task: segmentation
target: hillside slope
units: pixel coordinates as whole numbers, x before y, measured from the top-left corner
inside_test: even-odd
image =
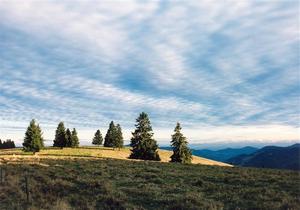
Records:
[[[300,144],[294,144],[294,145],[286,147],[268,146],[261,149],[252,154],[246,155],[241,155],[233,158],[228,161],[230,163],[234,165],[245,166],[249,167],[272,168],[283,169],[300,170]]]
[[[77,148],[66,148],[62,149],[48,148],[37,153],[34,157],[43,158],[66,158],[70,157],[85,158],[109,158],[120,159],[133,160],[128,158],[130,154],[130,148],[124,148],[119,150],[117,149],[113,150],[112,148],[98,147],[81,147]],[[25,158],[32,158],[32,155],[27,155],[19,149],[11,150],[0,150],[0,158],[16,158],[20,157]],[[222,166],[232,166],[228,164],[196,156],[193,156],[192,163],[195,164],[211,165]],[[158,150],[158,151],[161,158],[161,162],[170,162],[170,157],[173,153],[170,151],[162,150]]]

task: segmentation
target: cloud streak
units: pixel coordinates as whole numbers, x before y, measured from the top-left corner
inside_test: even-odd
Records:
[[[299,47],[299,2],[263,1],[191,1],[187,2],[173,1],[156,1],[142,2],[131,0],[110,2],[106,1],[63,1],[57,2],[32,0],[24,2],[4,0],[0,2],[0,132],[0,138],[4,138],[8,131],[19,138],[24,132],[12,125],[8,126],[4,122],[14,122],[24,129],[31,118],[37,118],[46,129],[53,129],[59,120],[64,120],[71,127],[75,126],[87,133],[86,129],[105,128],[110,120],[115,120],[122,124],[124,129],[131,130],[138,113],[145,110],[149,113],[154,126],[158,130],[157,139],[167,138],[163,130],[171,131],[176,121],[182,122],[186,128],[187,134],[194,141],[203,139],[220,139],[223,131],[224,138],[229,141],[253,138],[266,140],[281,139],[286,136],[290,139],[299,139],[300,114],[299,105],[300,98]],[[211,133],[196,133],[200,128],[212,127]],[[282,134],[270,134],[271,129],[280,130]],[[226,129],[232,129],[237,132],[227,134]],[[247,126],[253,128],[247,133]]]

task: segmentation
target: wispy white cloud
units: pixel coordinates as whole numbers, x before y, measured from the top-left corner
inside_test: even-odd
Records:
[[[287,136],[298,136],[300,91],[299,54],[299,3],[292,1],[285,2],[277,1],[200,1],[157,1],[141,2],[132,0],[122,1],[60,1],[62,2],[32,0],[23,2],[3,0],[0,5],[0,106],[2,123],[0,138],[7,131],[4,121],[16,121],[22,125],[33,117],[39,118],[46,128],[52,129],[59,120],[63,120],[71,126],[82,127],[82,131],[88,128],[105,127],[110,119],[119,121],[126,129],[130,130],[138,113],[142,111],[149,112],[154,125],[158,130],[166,128],[171,129],[176,121],[184,122],[192,139],[200,138],[211,135],[207,133],[200,134],[196,132],[199,126],[211,126],[217,130],[222,127],[220,133],[232,126],[236,129],[245,129],[245,126],[254,126],[251,132],[260,134],[261,138],[269,141],[263,130],[269,131],[270,124]],[[239,139],[234,133],[229,133],[228,140]],[[165,135],[159,130],[157,138]],[[281,135],[273,133],[274,139]],[[261,126],[258,133],[255,126]],[[249,138],[255,137],[245,132]],[[216,135],[208,139],[220,137]]]

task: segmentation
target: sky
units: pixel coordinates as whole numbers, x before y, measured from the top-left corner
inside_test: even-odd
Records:
[[[130,139],[137,118],[140,112],[147,112],[151,121],[155,138],[160,145],[167,145],[176,123],[180,122],[183,127],[182,131],[191,144],[219,144],[228,145],[257,143],[266,144],[273,144],[298,142],[300,138],[300,44],[299,1],[295,0],[200,0],[180,1],[96,0],[92,1],[0,0],[0,139],[12,138],[20,145],[27,127],[31,119],[36,119],[43,131],[47,144],[51,144],[57,124],[62,120],[68,128],[76,127],[83,144],[89,144],[98,127],[104,136],[110,121],[121,124],[126,142]]]

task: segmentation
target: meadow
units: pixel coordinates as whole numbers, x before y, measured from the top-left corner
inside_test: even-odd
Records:
[[[74,156],[66,149],[65,153],[69,152],[69,156],[59,156],[57,148],[52,150],[42,151],[40,153],[55,153],[57,158],[52,157],[38,158],[30,154],[24,155],[22,151],[14,150],[18,154],[12,155],[12,150],[0,153],[1,172],[0,199],[0,209],[252,209],[299,209],[300,203],[300,173],[295,171],[215,166],[196,164],[183,164],[147,161],[130,161],[122,159],[115,159],[104,157],[90,157],[88,152],[82,153],[82,157]],[[91,150],[85,147],[84,151]],[[26,185],[28,193],[26,193]]]

